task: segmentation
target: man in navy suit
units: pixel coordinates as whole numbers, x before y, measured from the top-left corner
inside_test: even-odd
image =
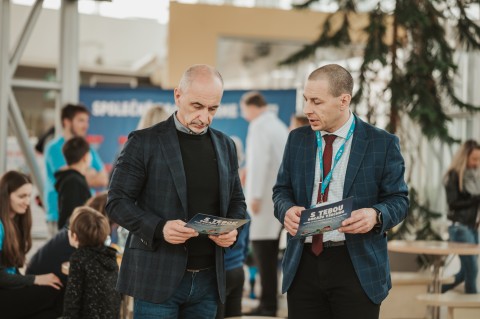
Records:
[[[311,73],[304,87],[304,113],[308,117],[310,126],[298,128],[290,133],[274,191],[275,215],[288,231],[288,242],[283,262],[284,277],[282,290],[287,293],[289,319],[330,318],[341,319],[360,318],[371,319],[378,318],[381,302],[387,295],[391,285],[387,246],[386,231],[398,224],[406,217],[409,202],[407,186],[404,181],[404,162],[397,137],[364,122],[351,112],[349,107],[353,88],[353,80],[349,72],[338,65],[326,65]],[[353,210],[351,216],[342,222],[342,228],[300,240],[291,238],[297,233],[301,211],[314,205],[334,202],[353,196]]]
[[[238,163],[234,142],[222,133],[209,127],[220,104],[223,92],[223,80],[218,71],[208,65],[194,65],[185,71],[179,85],[174,92],[175,100],[178,110],[167,120],[149,128],[131,133],[127,142],[117,161],[111,180],[108,196],[107,211],[110,218],[130,231],[123,258],[117,285],[120,292],[134,297],[134,315],[135,319],[148,318],[215,318],[218,301],[225,302],[225,287],[224,250],[236,242],[237,230],[218,236],[199,234],[184,224],[197,213],[233,218],[246,218],[246,206],[238,174]]]

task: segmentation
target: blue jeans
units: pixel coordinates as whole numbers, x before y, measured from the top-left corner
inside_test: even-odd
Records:
[[[155,319],[159,318],[166,319],[214,319],[217,311],[218,296],[216,274],[215,268],[194,273],[190,272],[186,272],[175,292],[171,297],[161,304],[157,304],[137,299],[134,300],[134,319]]]
[[[476,285],[478,270],[478,255],[463,255],[459,256],[461,264],[461,269],[455,276],[454,283],[448,284],[442,286],[442,292],[445,292],[465,281],[465,293],[470,294],[477,294],[477,289]],[[449,226],[450,241],[457,242],[479,244],[478,231],[462,224],[455,223],[455,225]]]

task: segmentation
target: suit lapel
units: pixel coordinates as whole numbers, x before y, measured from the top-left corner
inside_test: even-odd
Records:
[[[187,194],[186,177],[177,133],[173,118],[174,114],[167,121],[169,123],[160,130],[158,136],[164,157],[172,175],[174,183],[184,211],[185,217],[188,217]]]
[[[349,159],[347,170],[345,178],[344,185],[343,197],[346,198],[349,193],[362,162],[369,143],[366,132],[364,124],[356,115],[355,117],[356,124],[355,131],[353,136]]]
[[[220,201],[220,213],[222,217],[226,216],[228,206],[226,202],[227,200],[229,189],[227,189],[228,184],[227,179],[229,175],[228,168],[227,157],[225,152],[226,148],[223,141],[213,129],[209,128],[213,145],[214,146],[217,162],[219,178],[219,186],[220,195],[219,193]]]
[[[306,201],[307,205],[306,208],[310,207],[313,189],[314,180],[315,176],[315,170],[317,145],[316,143],[315,132],[311,129],[307,135],[306,135],[304,140],[305,158],[306,159],[305,164],[305,169],[306,197]]]

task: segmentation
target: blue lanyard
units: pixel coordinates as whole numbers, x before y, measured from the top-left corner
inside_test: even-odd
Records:
[[[320,169],[321,192],[322,198],[331,180],[332,174],[335,168],[343,154],[345,149],[345,145],[350,138],[353,134],[355,127],[355,119],[353,119],[351,126],[343,144],[341,145],[336,154],[334,160],[332,167],[329,173],[324,179],[323,174],[323,160],[322,137],[320,131],[316,131],[316,136],[318,152]]]

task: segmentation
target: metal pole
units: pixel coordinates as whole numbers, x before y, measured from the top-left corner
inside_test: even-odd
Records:
[[[30,170],[31,175],[34,183],[37,187],[40,196],[43,198],[43,180],[40,169],[36,160],[34,150],[33,152],[33,147],[30,143],[27,129],[25,124],[23,118],[12,90],[10,90],[9,95],[9,104],[10,118],[16,133],[17,138]]]
[[[26,79],[20,78],[15,78],[11,80],[11,82],[12,87],[28,88],[32,89],[47,90],[61,90],[61,84],[58,82],[53,82],[41,80]]]
[[[32,9],[22,32],[20,36],[14,51],[10,59],[10,76],[12,79],[15,72],[21,57],[25,49],[32,32],[40,14],[44,0],[37,0],[34,5]]]
[[[7,148],[8,124],[8,93],[10,88],[9,55],[9,44],[10,22],[10,0],[0,0],[0,176],[6,171],[7,158],[6,160]]]
[[[56,121],[55,130],[57,136],[61,131],[61,123],[60,118],[61,108],[68,103],[77,103],[79,98],[79,75],[78,58],[79,36],[79,25],[78,2],[70,0],[64,0],[61,5],[60,46],[60,62],[58,74],[62,88],[60,95],[60,100],[56,107]]]

